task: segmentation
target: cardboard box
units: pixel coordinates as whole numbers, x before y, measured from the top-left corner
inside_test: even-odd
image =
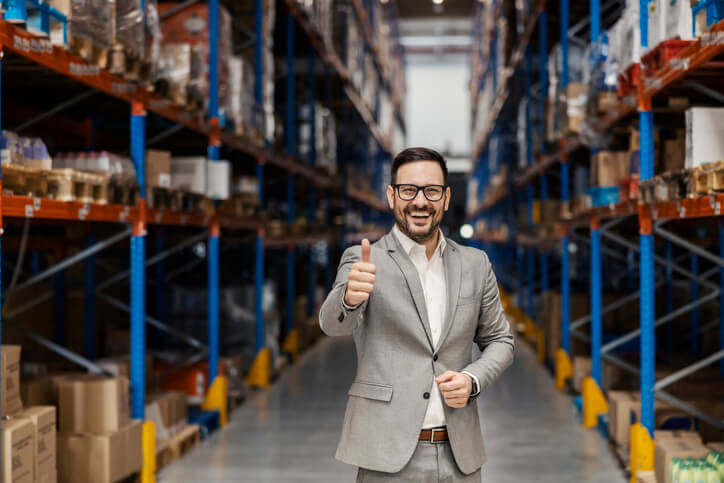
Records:
[[[636,471],[636,483],[658,483],[654,471]]]
[[[139,471],[142,466],[142,421],[134,420],[117,431],[109,431],[98,433],[59,433],[57,438],[58,448],[58,480],[62,483],[91,482],[96,483],[113,483]]]
[[[592,363],[590,357],[578,356],[573,357],[573,371],[572,384],[574,391],[581,393],[582,389],[582,383],[583,379],[590,376],[592,372]],[[622,371],[617,367],[605,361],[602,361],[602,375],[604,387],[615,387]]]
[[[628,447],[630,442],[630,425],[641,420],[641,401],[640,392],[636,391],[608,391],[609,414],[608,429],[610,438],[619,446]],[[661,401],[655,401],[656,418],[655,426],[658,427],[671,417],[676,417],[687,416],[683,412]],[[661,433],[663,438],[668,437],[669,432],[665,431],[657,431],[656,434],[657,439]],[[684,432],[670,432],[676,435],[675,437],[688,437],[679,435]]]
[[[690,169],[708,163],[724,160],[724,108],[693,107],[686,111],[686,147],[685,168]]]
[[[83,373],[64,373],[49,375],[34,379],[30,381],[21,383],[21,391],[22,401],[28,406],[58,406],[58,385],[61,380],[68,377],[76,375],[83,375]]]
[[[34,436],[34,478],[36,482],[41,481],[46,481],[55,477],[56,471],[56,408],[53,406],[36,406],[27,408],[17,417],[28,419],[33,422]]]
[[[568,83],[566,94],[567,96],[567,130],[576,133],[580,132],[584,120],[586,116],[586,104],[588,92],[588,85],[581,83]]]
[[[56,483],[58,482],[57,471],[56,471],[51,474],[45,475],[35,482],[36,483]]]
[[[621,179],[625,178],[629,175],[630,167],[630,157],[628,151],[600,151],[591,157],[590,173],[591,179],[591,186],[618,186]]]
[[[117,431],[128,423],[130,415],[128,379],[122,377],[116,378],[94,375],[85,375],[81,376],[70,376],[61,380],[58,387],[59,397],[59,428],[61,432],[73,432],[71,433]]]
[[[2,380],[2,399],[1,414],[2,418],[8,415],[14,415],[22,410],[22,401],[20,395],[20,362],[21,346],[17,345],[0,345],[1,359],[1,372],[0,376]]]
[[[685,131],[681,130],[678,130],[675,138],[665,140],[663,144],[664,153],[663,154],[663,164],[662,168],[664,172],[675,171],[681,170],[685,167],[686,145],[686,140]]]
[[[686,440],[704,445],[703,444],[701,437],[696,431],[684,430],[656,430],[655,435],[655,439],[657,443],[669,440]]]
[[[2,481],[8,483],[34,483],[33,472],[35,443],[34,438],[34,427],[31,420],[24,418],[14,418],[9,420],[3,420],[0,424],[2,435]]]
[[[159,401],[155,401],[149,402],[145,405],[145,419],[154,423],[155,433],[155,440],[168,440],[171,436],[171,431],[163,419],[161,407]]]
[[[180,157],[172,159],[171,166],[171,188],[193,193],[205,195],[207,191],[207,159],[204,157]]]
[[[675,438],[659,440],[657,433],[654,458],[655,472],[657,483],[673,483],[669,470],[671,459],[675,457],[684,458],[699,458],[706,457],[709,451],[703,444],[692,439],[684,438]]]
[[[151,187],[171,188],[171,153],[168,151],[152,150],[146,150],[146,186]]]
[[[207,164],[207,185],[206,196],[212,199],[220,200],[224,200],[228,199],[230,195],[231,179],[231,163],[228,161],[220,160],[218,161],[209,161]]]
[[[143,432],[143,420],[131,420],[130,424],[121,431],[123,435],[125,447],[125,452],[124,471],[126,476],[141,471],[143,464],[142,438]]]
[[[706,446],[709,450],[714,451],[720,453],[724,453],[724,442],[713,442],[706,444]]]

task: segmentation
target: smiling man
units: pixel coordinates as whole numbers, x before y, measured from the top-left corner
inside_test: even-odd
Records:
[[[433,149],[409,148],[396,155],[391,170],[391,184],[387,189],[387,197],[396,221],[390,233],[372,245],[365,239],[360,246],[351,247],[343,253],[335,282],[320,311],[320,327],[330,336],[353,335],[357,355],[357,373],[350,389],[341,438],[336,455],[339,460],[359,467],[357,481],[480,482],[485,456],[477,407],[472,401],[483,391],[513,362],[514,340],[500,302],[496,279],[486,254],[480,250],[461,246],[443,236],[439,226],[451,198],[445,159]],[[478,359],[472,360],[472,343],[476,343],[482,352]]]

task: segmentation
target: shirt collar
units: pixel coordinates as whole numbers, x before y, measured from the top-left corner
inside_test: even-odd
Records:
[[[413,250],[417,247],[424,249],[424,245],[418,243],[412,239],[399,229],[398,225],[395,223],[393,228],[393,232],[402,246],[404,250],[409,256]],[[439,228],[439,238],[438,245],[435,251],[439,251],[439,255],[442,256],[444,252],[447,242],[441,230]]]

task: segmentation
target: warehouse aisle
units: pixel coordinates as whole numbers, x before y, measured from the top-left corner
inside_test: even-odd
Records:
[[[298,364],[286,371],[271,390],[256,393],[235,413],[229,426],[205,441],[188,455],[161,471],[159,483],[322,482],[336,483],[354,480],[356,469],[336,461],[334,455],[343,419],[347,391],[354,375],[355,355],[351,338],[327,338],[303,356]],[[479,402],[489,460],[484,469],[484,483],[515,483],[529,481],[558,483],[568,481],[604,483],[622,483],[626,480],[602,438],[595,431],[584,431],[573,417],[570,399],[555,391],[551,378],[535,360],[533,352],[526,344],[520,343],[516,362],[499,382]]]

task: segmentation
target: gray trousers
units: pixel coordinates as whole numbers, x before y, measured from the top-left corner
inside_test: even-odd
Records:
[[[463,474],[459,469],[454,459],[449,442],[439,443],[419,442],[412,457],[405,467],[399,473],[387,473],[359,468],[356,481],[358,483],[395,482],[440,483],[481,483],[481,469],[468,475]]]

